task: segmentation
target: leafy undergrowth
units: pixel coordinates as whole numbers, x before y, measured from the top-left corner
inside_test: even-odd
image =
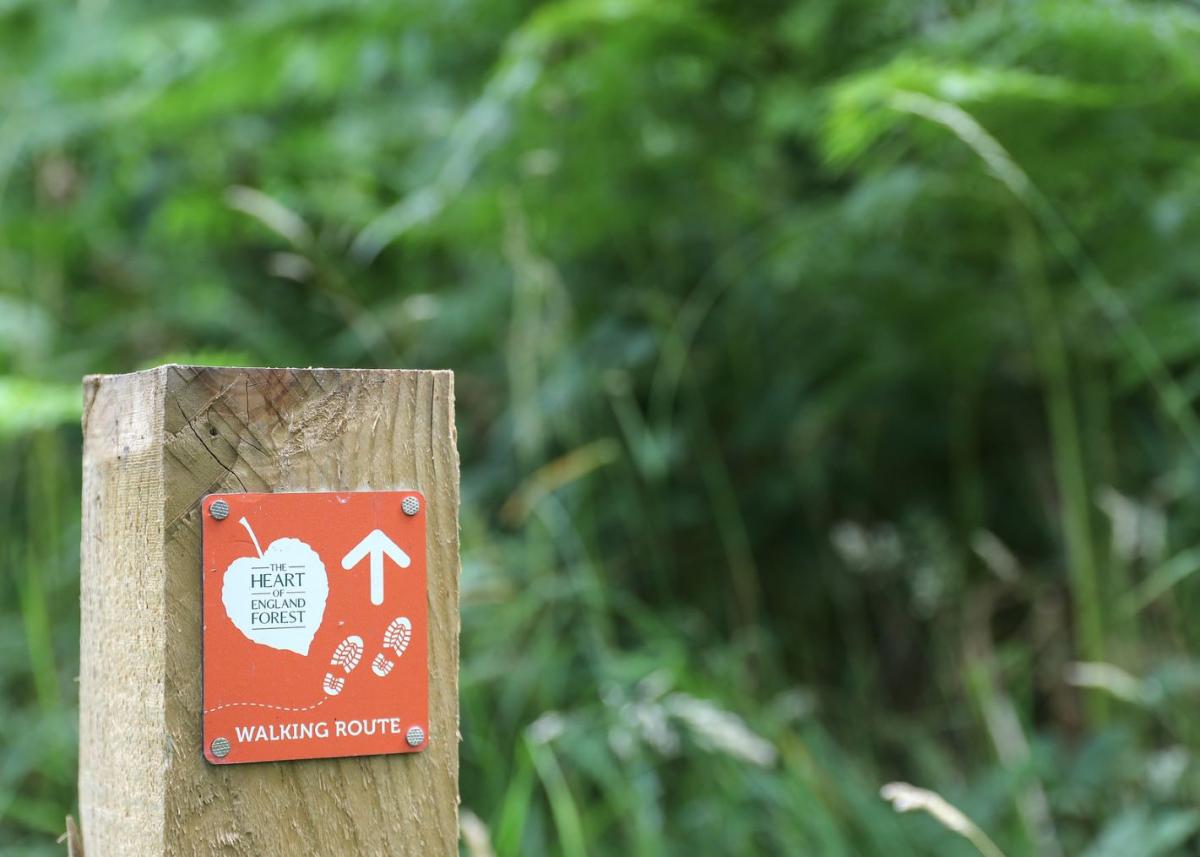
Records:
[[[78,642],[78,377],[164,361],[455,368],[464,493],[462,747],[464,848],[473,855],[577,854],[1022,855],[1116,857],[1197,853],[1200,819],[1193,704],[1200,689],[1198,454],[1200,207],[1200,13],[1173,3],[769,2],[757,5],[639,0],[406,2],[52,3],[0,1],[0,803],[0,850],[52,854],[74,800]]]

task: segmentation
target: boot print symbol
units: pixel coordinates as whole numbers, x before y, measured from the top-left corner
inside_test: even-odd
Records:
[[[406,617],[398,617],[390,623],[383,636],[383,647],[392,651],[398,659],[403,654],[412,638],[412,626],[410,620]],[[394,661],[389,658],[385,652],[381,652],[375,656],[372,665],[372,671],[378,676],[383,677],[388,675],[394,667]]]
[[[350,674],[356,667],[361,659],[364,649],[364,644],[362,638],[356,635],[350,635],[340,642],[332,654],[330,664],[331,670],[326,673],[323,681],[322,688],[327,695],[335,696],[341,693],[346,681],[345,676]],[[340,668],[345,675],[336,675],[334,668]]]

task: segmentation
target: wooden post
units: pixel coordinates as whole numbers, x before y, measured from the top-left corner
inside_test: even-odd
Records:
[[[245,369],[167,366],[141,373],[85,378],[80,681],[80,807],[84,852],[90,857],[117,855],[448,855],[457,853],[458,757],[458,464],[455,437],[452,373],[443,371]],[[220,766],[207,764],[201,753],[200,498],[211,493],[351,490],[420,489],[428,499],[429,747],[415,754]]]

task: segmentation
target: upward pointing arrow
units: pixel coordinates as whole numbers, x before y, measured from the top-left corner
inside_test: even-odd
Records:
[[[379,605],[383,603],[383,559],[385,555],[390,558],[401,568],[408,568],[411,563],[410,557],[384,533],[376,528],[364,538],[342,558],[341,565],[347,571],[355,566],[366,556],[370,556],[370,596],[372,604]]]

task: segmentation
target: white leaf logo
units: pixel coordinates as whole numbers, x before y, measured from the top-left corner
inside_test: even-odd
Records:
[[[319,556],[309,545],[295,538],[282,538],[274,541],[263,552],[247,520],[244,516],[239,522],[247,529],[258,553],[258,557],[242,557],[234,561],[225,572],[222,589],[222,602],[231,621],[252,642],[272,648],[307,655],[312,641],[321,624],[328,596],[328,579],[324,565]]]

